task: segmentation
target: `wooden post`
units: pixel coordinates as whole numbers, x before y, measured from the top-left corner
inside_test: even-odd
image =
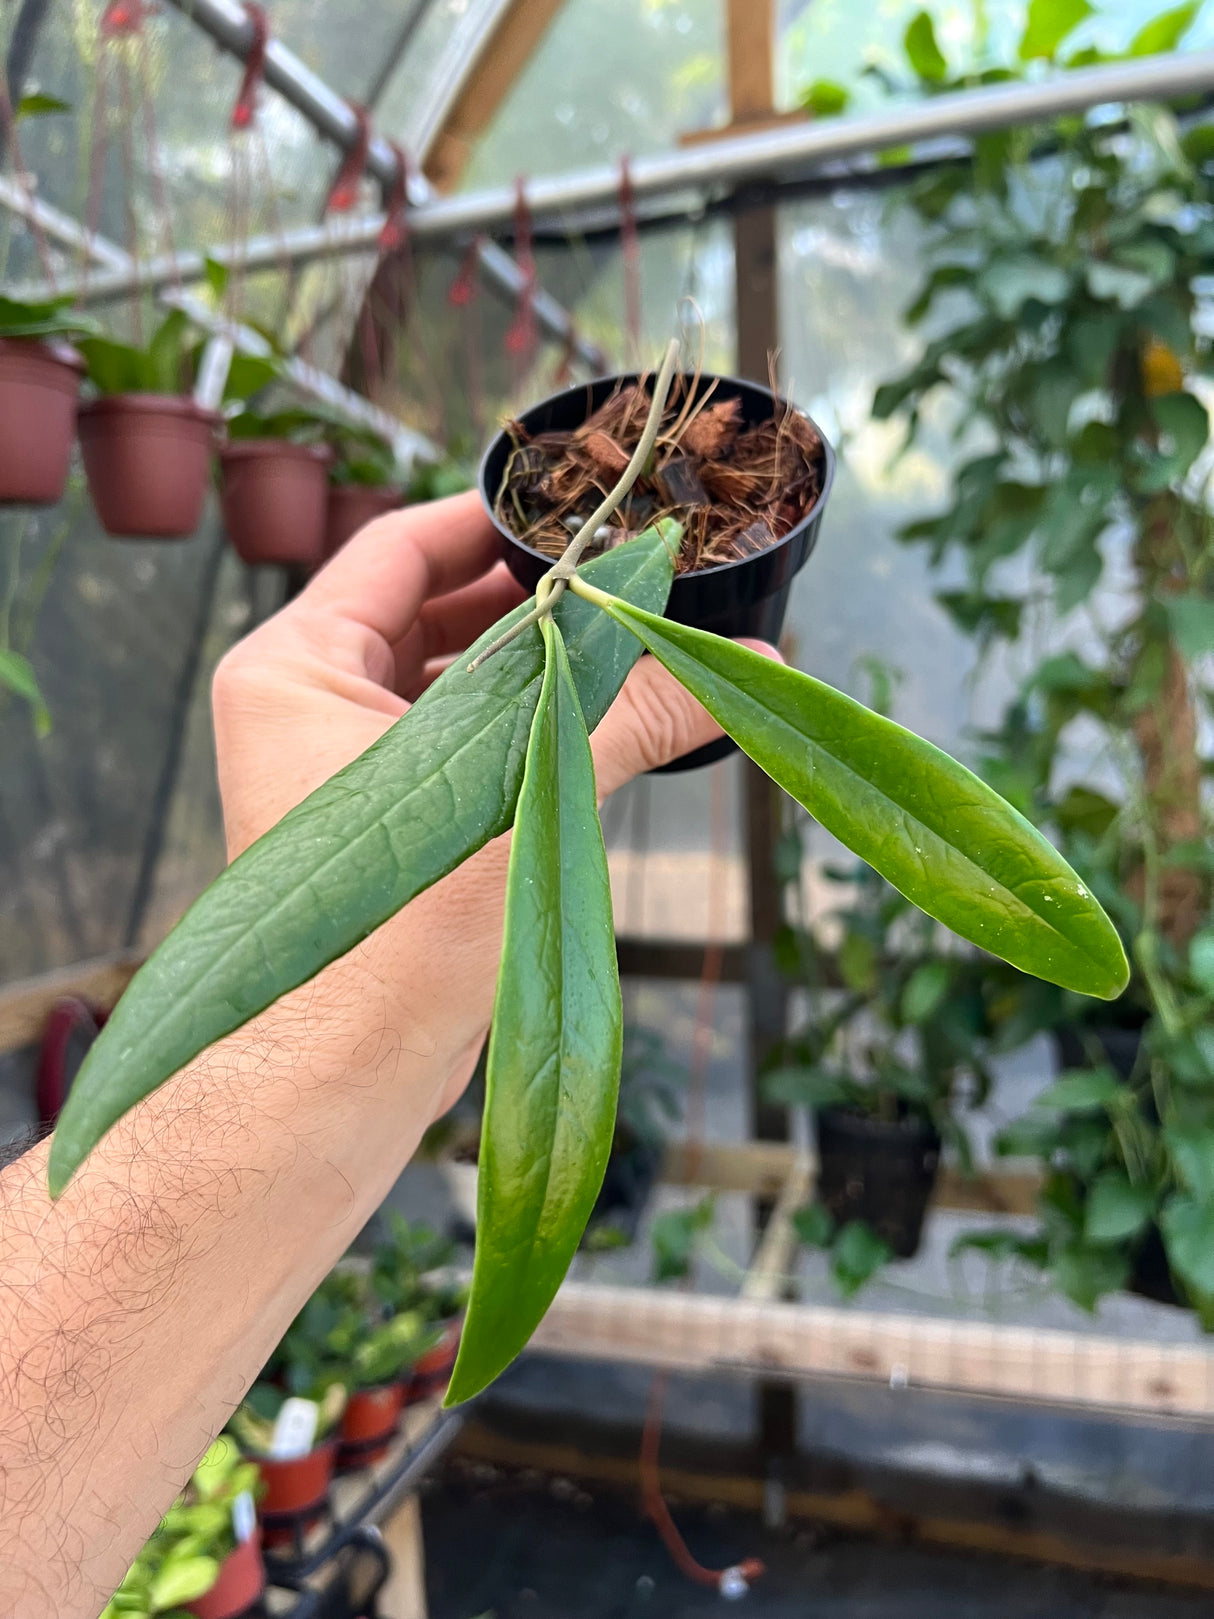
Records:
[[[774,855],[781,828],[781,794],[758,767],[748,761],[744,767],[751,938],[747,956],[749,1020],[748,1046],[752,1134],[759,1140],[786,1140],[788,1135],[788,1110],[767,1103],[758,1094],[757,1077],[760,1064],[771,1046],[785,1035],[787,992],[775,965],[774,940],[782,921],[781,888],[775,872]],[[779,343],[777,269],[777,214],[771,206],[740,211],[735,221],[735,260],[737,368],[741,377],[766,384]],[[771,118],[774,95],[774,66],[777,20],[774,0],[726,0],[731,121],[734,125]],[[758,1393],[758,1426],[761,1445],[773,1459],[793,1452],[796,1444],[796,1401],[791,1384],[763,1383]],[[756,1206],[760,1226],[771,1216],[772,1203],[760,1199]]]

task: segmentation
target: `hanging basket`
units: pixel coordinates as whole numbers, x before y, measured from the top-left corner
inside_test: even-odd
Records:
[[[78,429],[90,493],[102,526],[113,537],[181,539],[193,535],[200,525],[205,498],[215,430],[221,418],[186,396],[135,393],[102,397],[80,407]]]
[[[84,360],[69,344],[28,338],[0,337],[0,504],[53,505],[62,498],[68,474]]]
[[[331,557],[359,530],[375,519],[399,508],[405,499],[399,488],[358,484],[334,484],[329,486],[324,556]]]
[[[327,471],[333,455],[327,446],[299,444],[280,439],[249,439],[230,442],[221,449],[222,511],[229,538],[242,560],[251,565],[268,564],[314,568],[324,559],[327,509]]]

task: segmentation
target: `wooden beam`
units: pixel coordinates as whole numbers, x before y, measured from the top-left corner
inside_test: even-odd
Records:
[[[740,121],[767,117],[773,111],[775,55],[777,23],[775,0],[727,0],[726,26],[731,120]]]
[[[733,1372],[764,1379],[846,1378],[902,1388],[953,1392],[1047,1406],[1205,1420],[1214,1417],[1214,1349],[1201,1344],[1160,1343],[995,1322],[874,1312],[852,1307],[678,1293],[566,1281],[533,1338],[532,1348],[573,1358],[638,1364],[688,1372]]]
[[[1158,1552],[1137,1545],[1084,1543],[1034,1526],[1023,1528],[989,1519],[955,1518],[898,1511],[859,1486],[837,1491],[788,1487],[784,1496],[785,1510],[792,1519],[831,1524],[847,1531],[953,1549],[1009,1556],[1095,1574],[1214,1591],[1214,1562],[1198,1554]],[[524,1439],[473,1420],[461,1432],[456,1453],[503,1468],[532,1469],[581,1482],[614,1486],[633,1495],[639,1488],[639,1435],[633,1455],[600,1454],[561,1441]],[[757,1516],[763,1514],[769,1482],[761,1473],[715,1472],[665,1464],[662,1468],[662,1487],[673,1498],[696,1503],[726,1505]]]
[[[0,990],[0,1053],[36,1043],[41,1037],[50,1011],[56,1001],[67,996],[78,996],[109,1012],[114,1006],[143,960],[137,952],[121,952],[13,983]]]
[[[483,134],[514,85],[557,13],[561,10],[564,0],[514,0],[503,7],[495,27],[484,39],[478,59],[458,93],[431,144],[425,165],[426,175],[440,191],[454,190],[479,138]]]

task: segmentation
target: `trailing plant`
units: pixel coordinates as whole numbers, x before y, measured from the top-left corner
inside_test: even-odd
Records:
[[[850,1299],[894,1257],[890,1246],[863,1220],[851,1220],[839,1226],[828,1209],[822,1203],[811,1203],[796,1211],[792,1218],[793,1229],[806,1246],[823,1250],[828,1256],[830,1273],[841,1294]]]
[[[182,311],[172,310],[159,324],[145,345],[128,345],[106,336],[86,335],[76,345],[85,358],[88,380],[100,395],[108,396],[134,393],[176,395],[187,392],[192,384],[196,343],[190,321]]]
[[[112,1123],[194,1057],[335,959],[512,822],[503,949],[488,1057],[473,1284],[449,1401],[465,1400],[493,1379],[525,1345],[564,1276],[597,1196],[614,1133],[623,1026],[608,878],[588,738],[643,648],[654,654],[758,764],[818,820],[939,921],[1012,962],[1083,993],[1114,997],[1129,973],[1114,926],[1054,848],[990,788],[934,747],[813,678],[709,633],[662,619],[679,535],[662,525],[580,567],[583,550],[648,460],[678,356],[673,343],[656,382],[649,424],[624,476],[525,604],[484,635],[372,748],[317,791],[229,867],[139,973],[77,1076],[52,1147],[48,1181],[55,1196]]]
[[[1087,1307],[1135,1276],[1160,1241],[1173,1277],[1204,1314],[1214,1275],[1200,1263],[1203,1234],[1214,1233],[1214,1190],[1192,1175],[1192,1152],[1169,1145],[1214,1128],[1207,992],[1196,974],[1210,926],[1209,818],[1199,729],[1210,704],[1208,653],[1214,649],[1214,547],[1205,470],[1209,425],[1200,379],[1211,370],[1202,284],[1214,239],[1214,125],[1135,107],[979,137],[971,161],[935,171],[906,194],[926,238],[927,271],[906,316],[930,338],[913,368],[877,392],[876,415],[907,412],[909,440],[922,433],[935,395],[946,401],[973,455],[957,471],[950,508],[909,526],[903,538],[928,546],[933,563],[965,572],[938,600],[983,651],[1010,645],[1027,670],[1000,723],[985,735],[981,774],[1059,844],[1130,943],[1137,972],[1118,1020],[1144,1031],[1137,1064],[1124,1086],[1106,1065],[1096,1026],[1114,1020],[1054,986],[1005,980],[989,1002],[1007,1047],[1043,1028],[1071,1025],[1085,1035],[1093,1067],[1064,1078],[1004,1140],[1005,1150],[1036,1152],[1047,1168],[1039,1231],[1027,1239],[989,1234],[970,1243],[1042,1265],[1066,1294]],[[1035,0],[1018,54],[1086,66],[1098,53],[1068,45],[1088,7]],[[928,94],[974,77],[951,72],[922,18],[907,59]],[[1200,9],[1192,3],[1152,18],[1129,45],[1130,56],[1174,48]]]
[[[238,1544],[237,1520],[243,1517],[240,1532],[251,1532],[255,1497],[259,1486],[257,1466],[243,1460],[234,1442],[222,1436],[210,1446],[184,1491],[150,1537],[102,1614],[100,1619],[150,1619],[154,1615],[168,1615],[172,1619],[187,1619],[182,1607],[203,1597],[216,1584],[223,1563]]]

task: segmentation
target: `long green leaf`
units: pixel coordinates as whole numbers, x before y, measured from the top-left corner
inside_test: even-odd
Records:
[[[49,1166],[49,1188],[57,1196],[95,1143],[124,1113],[209,1045],[237,1028],[360,942],[417,895],[511,825],[543,671],[543,641],[533,628],[475,672],[460,658],[382,739],[316,791],[233,863],[200,898],[132,982],[78,1074],[56,1131]],[[594,608],[567,593],[556,608],[588,725],[598,725],[639,653],[638,643]],[[659,610],[664,606],[673,573],[663,536],[655,530],[589,564],[585,572],[617,592]],[[474,652],[526,611],[526,604],[485,634]]]
[[[511,848],[503,948],[489,1052],[479,1168],[477,1236],[471,1295],[447,1404],[459,1403],[480,1391],[525,1347],[567,1272],[599,1192],[613,1139],[622,1048],[622,1015],[609,882],[588,737],[559,629],[549,620],[543,624],[548,660],[531,736]]]
[[[815,679],[713,635],[669,622],[625,602],[606,602],[595,589],[591,597],[629,627],[755,761],[825,827],[927,913],[963,936],[1029,973],[1089,995],[1112,999],[1124,990],[1129,971],[1123,947],[1110,920],[1055,848],[996,792],[939,749]]]

